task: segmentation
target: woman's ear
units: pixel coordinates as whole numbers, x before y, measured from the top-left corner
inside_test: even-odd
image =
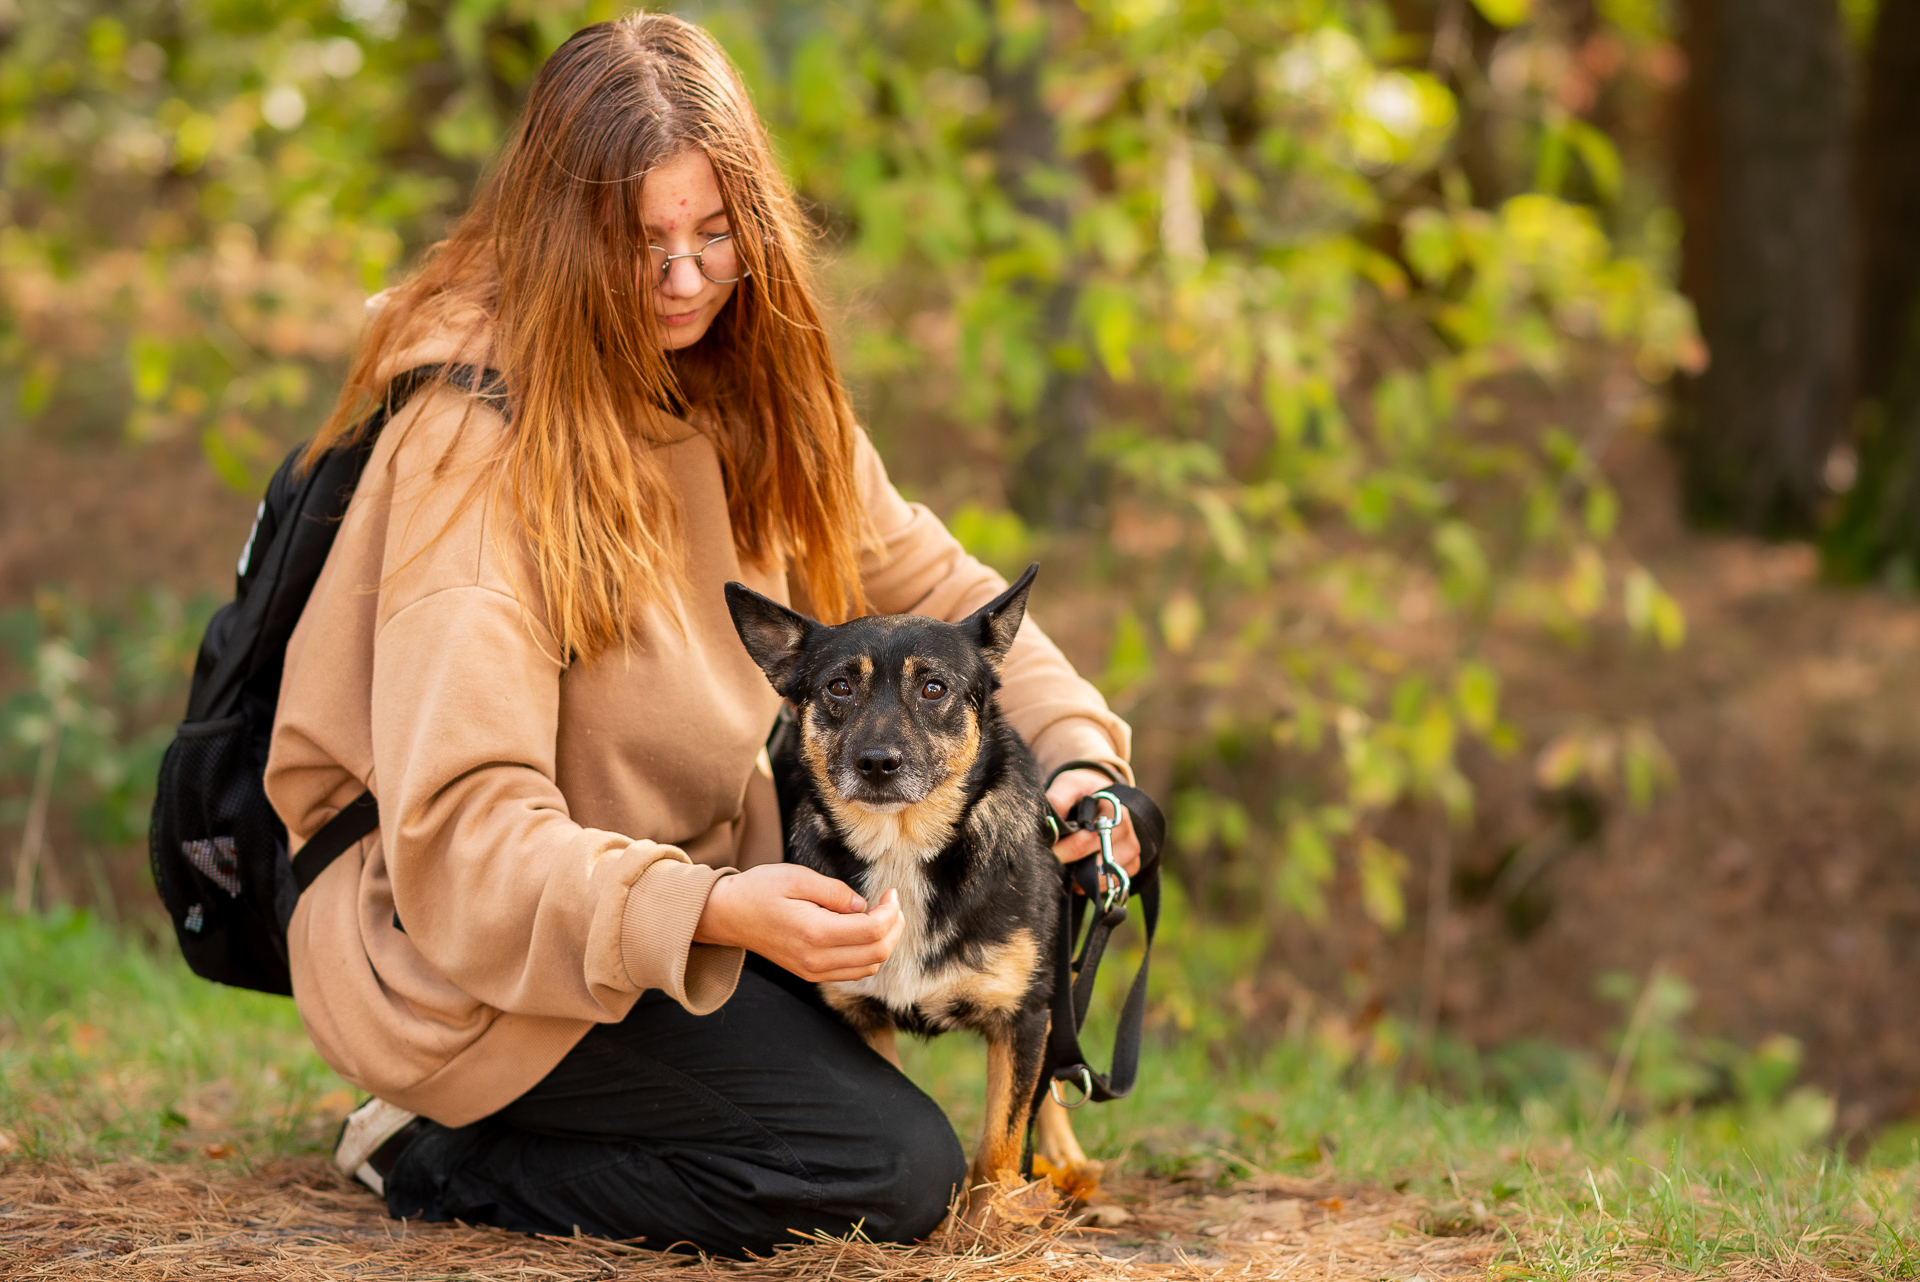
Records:
[[[1031,564],[1019,579],[1004,592],[963,621],[959,626],[975,639],[992,669],[998,673],[1023,621],[1029,592],[1039,569],[1038,562]]]
[[[745,648],[779,694],[787,699],[799,669],[801,655],[808,637],[818,625],[812,620],[737,582],[728,582],[724,589],[730,614]]]

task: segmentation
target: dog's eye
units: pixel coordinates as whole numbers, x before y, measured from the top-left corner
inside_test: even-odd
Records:
[[[827,690],[833,696],[843,698],[850,696],[852,690],[849,682],[843,678],[838,678],[829,683]]]
[[[922,690],[922,697],[929,700],[936,700],[942,697],[946,692],[947,687],[941,682],[936,680],[925,683]]]

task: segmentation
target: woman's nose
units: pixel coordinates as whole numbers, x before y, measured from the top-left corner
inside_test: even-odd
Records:
[[[661,291],[669,297],[678,298],[690,298],[699,294],[703,289],[705,282],[694,257],[683,257],[671,262],[660,286]]]

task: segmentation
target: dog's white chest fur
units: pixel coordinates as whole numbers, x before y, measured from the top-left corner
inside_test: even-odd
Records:
[[[896,890],[903,921],[902,933],[891,955],[875,974],[864,979],[823,985],[833,997],[874,999],[902,1013],[943,992],[952,979],[945,966],[938,975],[927,971],[928,959],[948,941],[931,930],[927,919],[926,888],[922,865],[944,848],[946,832],[929,844],[906,812],[887,813],[849,806],[840,818],[856,820],[846,825],[848,847],[867,864],[865,896],[870,906],[878,903],[888,890]]]

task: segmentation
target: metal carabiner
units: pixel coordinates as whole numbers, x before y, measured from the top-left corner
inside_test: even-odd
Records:
[[[1111,804],[1113,809],[1111,814],[1098,813],[1097,805],[1093,824],[1100,844],[1099,869],[1102,896],[1101,903],[1103,912],[1111,912],[1126,905],[1130,896],[1130,878],[1113,855],[1112,831],[1118,827],[1125,812],[1121,803],[1110,791],[1103,789],[1091,794],[1091,799],[1097,802],[1103,800]]]
[[[1066,1109],[1076,1109],[1087,1103],[1091,1096],[1093,1088],[1090,1068],[1081,1064],[1077,1069],[1080,1080],[1076,1083],[1082,1091],[1081,1099],[1069,1104],[1063,1097],[1060,1090],[1063,1081],[1068,1079],[1054,1078],[1049,1085],[1049,1092],[1055,1103]]]

